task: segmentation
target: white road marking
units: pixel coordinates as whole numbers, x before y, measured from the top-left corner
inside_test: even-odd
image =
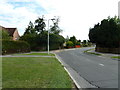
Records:
[[[105,65],[100,63],[99,65],[103,66]]]
[[[98,57],[105,58],[107,57],[102,56],[98,56]]]

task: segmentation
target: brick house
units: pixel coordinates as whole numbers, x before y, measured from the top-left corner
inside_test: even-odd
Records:
[[[18,32],[17,28],[6,28],[2,26],[0,26],[0,30],[6,30],[8,32],[9,36],[11,36],[13,40],[19,40],[20,36]]]

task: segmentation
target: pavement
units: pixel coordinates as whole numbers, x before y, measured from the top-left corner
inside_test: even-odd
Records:
[[[118,88],[118,60],[111,59],[110,57],[113,56],[118,56],[115,54],[107,54],[102,53],[102,55],[95,55],[84,53],[85,50],[92,49],[94,49],[94,47],[88,47],[86,48],[72,49],[59,51],[55,52],[57,57],[59,60],[64,66],[64,67],[71,77],[79,89],[80,88]],[[93,51],[91,50],[91,52],[96,52],[93,50]]]
[[[40,55],[42,56],[38,55],[3,55],[5,56],[0,56],[1,57],[56,57],[54,56],[44,56]]]

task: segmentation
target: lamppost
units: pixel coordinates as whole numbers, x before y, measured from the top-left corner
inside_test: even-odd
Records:
[[[48,55],[49,53],[49,21],[52,20],[52,21],[56,19],[48,19]]]

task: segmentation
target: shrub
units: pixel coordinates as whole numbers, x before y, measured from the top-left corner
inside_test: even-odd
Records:
[[[12,37],[11,38],[6,30],[0,30],[0,39],[5,39],[10,40]]]
[[[72,41],[68,41],[67,43],[66,41],[66,47],[68,48],[72,48],[74,45]]]
[[[88,44],[82,44],[83,47],[88,47]]]
[[[44,33],[36,35],[34,34],[27,34],[21,37],[20,40],[22,40],[28,42],[30,45],[31,50],[34,51],[42,51],[47,50],[48,40],[48,33],[46,32],[42,32]],[[49,38],[50,42],[49,40],[50,50],[60,49],[58,48],[63,48],[63,44],[65,40],[63,36],[50,33],[49,36]]]
[[[2,40],[2,54],[8,54],[15,53],[19,53],[30,52],[30,46],[27,42],[23,41],[18,41],[6,40]]]
[[[80,42],[77,42],[76,45],[80,45]]]

